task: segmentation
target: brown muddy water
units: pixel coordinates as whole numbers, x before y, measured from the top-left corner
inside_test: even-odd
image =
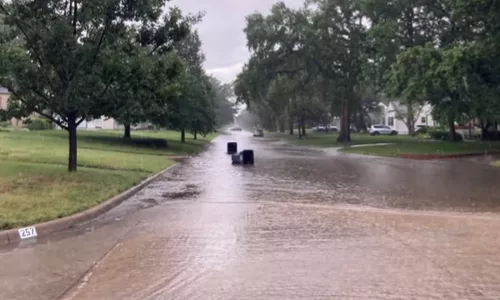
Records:
[[[207,151],[177,167],[122,205],[98,219],[61,234],[26,245],[4,249],[0,254],[0,299],[327,299],[500,299],[500,227],[498,187],[499,170],[475,160],[434,161],[430,162],[348,155],[326,150],[293,147],[267,138],[254,138],[246,131],[219,136]],[[256,162],[255,166],[234,166],[225,152],[228,141],[237,141],[240,149],[254,149]]]

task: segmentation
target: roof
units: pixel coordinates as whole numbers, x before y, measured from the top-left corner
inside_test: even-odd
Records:
[[[0,88],[0,94],[5,94],[9,93],[8,89],[1,87]]]

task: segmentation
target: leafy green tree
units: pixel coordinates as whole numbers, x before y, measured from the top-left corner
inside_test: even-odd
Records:
[[[328,86],[332,89],[331,93],[337,96],[331,100],[341,108],[341,123],[338,141],[345,142],[350,141],[350,108],[358,96],[356,91],[360,82],[363,68],[366,58],[366,28],[363,24],[362,6],[360,1],[336,0],[314,0],[310,2],[316,5],[317,9],[311,12],[312,25],[308,35],[310,38],[307,42],[311,49],[308,59],[312,60],[324,79],[329,82]]]
[[[233,102],[234,94],[233,88],[231,84],[222,84],[219,80],[210,75],[209,80],[211,88],[214,94],[213,94],[215,105],[215,109],[217,120],[217,126],[221,127],[222,126],[230,124],[234,122],[234,116],[236,112],[235,105]]]
[[[108,90],[107,97],[110,99],[106,102],[107,106],[104,110],[106,115],[115,119],[124,125],[124,138],[131,138],[131,126],[150,120],[152,114],[156,115],[167,114],[169,94],[174,89],[173,80],[182,69],[180,62],[172,53],[172,44],[179,42],[189,34],[191,24],[189,18],[185,18],[177,8],[172,8],[168,14],[164,16],[162,22],[151,22],[136,26],[131,26],[122,39],[115,44],[116,54],[113,61],[117,64],[118,75]]]
[[[215,95],[212,89],[209,79],[202,67],[205,57],[201,49],[202,44],[197,31],[193,31],[183,40],[174,45],[174,52],[181,58],[184,63],[184,70],[178,81],[180,92],[173,100],[169,107],[168,120],[165,120],[170,127],[181,131],[181,141],[185,143],[185,134],[189,129],[195,136],[199,133],[205,134],[214,130],[216,120],[215,111]]]
[[[20,43],[13,44],[0,41],[0,85],[9,89],[13,96],[13,101],[19,101],[28,112],[35,112],[49,119],[68,131],[69,145],[68,171],[77,171],[77,126],[86,119],[98,114],[105,94],[115,78],[116,66],[111,63],[115,52],[111,46],[119,40],[129,21],[148,21],[158,19],[166,2],[162,0],[142,0],[138,1],[112,0],[89,1],[67,0],[27,0],[25,1],[0,1],[0,12],[5,15],[5,23],[14,31],[13,36],[20,37]]]

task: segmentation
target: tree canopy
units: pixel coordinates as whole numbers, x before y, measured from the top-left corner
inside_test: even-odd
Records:
[[[137,1],[105,0],[101,1],[51,0],[2,1],[0,3],[0,84],[11,92],[10,107],[15,109],[18,117],[36,114],[48,119],[68,132],[69,150],[68,171],[77,171],[77,128],[83,121],[104,116],[113,118],[125,126],[125,137],[130,137],[130,126],[143,122],[206,133],[217,128],[218,106],[230,105],[230,98],[218,99],[216,91],[222,84],[214,85],[203,69],[204,55],[201,50],[201,42],[192,25],[202,20],[202,15],[185,15],[176,7],[167,5],[168,0],[143,0]],[[176,109],[182,111],[183,120],[179,121]],[[232,117],[226,114],[226,121]]]
[[[305,123],[327,123],[339,117],[341,130],[338,141],[350,141],[350,128],[365,129],[371,112],[376,111],[379,99],[398,101],[406,110],[398,115],[406,123],[410,133],[414,130],[417,116],[423,105],[431,104],[436,118],[453,133],[455,123],[474,122],[485,130],[497,122],[499,115],[498,98],[499,86],[498,75],[499,57],[496,50],[500,41],[498,22],[492,21],[498,17],[498,2],[490,0],[473,1],[469,0],[418,0],[414,1],[402,0],[387,1],[371,0],[307,0],[300,9],[289,8],[282,2],[276,3],[267,14],[255,13],[248,16],[245,31],[251,56],[234,83],[238,102],[244,102],[265,127],[272,130],[282,127],[285,118],[292,135],[294,127],[303,128]]]

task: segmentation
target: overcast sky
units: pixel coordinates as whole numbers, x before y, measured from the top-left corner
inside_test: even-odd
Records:
[[[206,14],[202,22],[197,27],[203,43],[203,49],[206,56],[205,69],[223,82],[232,82],[240,71],[243,65],[247,60],[250,55],[246,46],[246,39],[243,30],[246,24],[245,17],[250,14],[256,11],[267,14],[276,0],[174,0],[170,3],[177,6],[185,13],[196,13],[204,10]],[[300,7],[305,0],[285,0],[284,2],[291,7]]]

